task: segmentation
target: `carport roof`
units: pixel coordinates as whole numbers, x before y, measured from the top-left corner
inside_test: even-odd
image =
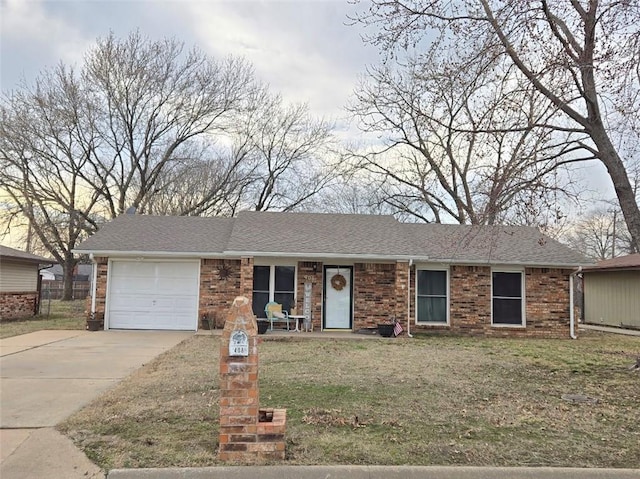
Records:
[[[583,256],[531,227],[505,226],[482,226],[400,223],[392,216],[307,213],[242,212],[235,218],[219,218],[124,215],[103,226],[100,231],[80,245],[74,252],[106,256],[127,255],[221,256],[225,257],[256,256],[312,258],[399,259],[445,263],[490,264],[509,264],[569,267],[589,264]]]

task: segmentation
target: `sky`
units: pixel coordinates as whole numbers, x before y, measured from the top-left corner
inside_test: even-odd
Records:
[[[106,37],[112,30],[116,36],[124,37],[136,29],[152,39],[174,37],[189,46],[196,46],[216,58],[222,58],[230,54],[242,56],[253,63],[257,77],[271,86],[272,91],[281,93],[284,99],[293,102],[306,102],[314,115],[333,119],[336,123],[339,136],[351,138],[358,134],[355,126],[349,123],[344,107],[367,65],[377,64],[381,58],[376,48],[363,42],[361,37],[365,32],[361,26],[349,25],[348,15],[355,13],[355,7],[347,0],[29,0],[0,0],[0,86],[3,92],[16,88],[21,80],[31,81],[44,69],[60,62],[71,65],[80,65],[84,54],[99,37]],[[595,197],[614,197],[605,168],[592,162],[581,170],[585,188],[592,190]]]
[[[230,54],[246,57],[254,66],[258,78],[268,83],[273,91],[281,93],[286,100],[293,102],[306,102],[314,114],[337,119],[339,127],[344,126],[346,115],[343,108],[357,81],[367,65],[378,62],[378,52],[374,47],[364,44],[360,37],[362,30],[348,24],[347,15],[355,9],[347,0],[291,0],[287,1],[209,0],[0,0],[1,9],[0,58],[0,84],[3,91],[14,89],[22,79],[32,81],[40,71],[61,61],[67,64],[81,65],[83,55],[99,37],[106,37],[110,31],[123,38],[136,29],[152,39],[174,37],[189,46],[196,46],[216,58],[223,58]]]

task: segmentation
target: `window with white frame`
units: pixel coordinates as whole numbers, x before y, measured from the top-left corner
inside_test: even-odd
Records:
[[[295,306],[295,266],[288,266],[271,265],[267,266],[254,266],[253,277],[253,284],[252,305],[254,314],[258,317],[264,317],[265,313],[265,307],[268,302],[273,301],[282,304],[282,309],[288,311]]]
[[[492,271],[492,323],[496,325],[505,325],[520,326],[524,325],[523,300],[524,296],[523,291],[523,273],[510,271]]]
[[[417,313],[416,317],[418,323],[437,323],[448,324],[448,274],[447,270],[417,270]]]

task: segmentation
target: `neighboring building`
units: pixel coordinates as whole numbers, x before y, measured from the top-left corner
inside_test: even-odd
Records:
[[[41,271],[43,298],[60,299],[63,297],[64,287],[64,272],[61,265],[57,264]],[[93,264],[77,264],[74,269],[72,280],[72,299],[84,299],[90,294],[90,283],[92,276]]]
[[[39,269],[44,266],[50,265],[53,260],[4,246],[0,246],[0,319],[17,319],[35,315],[38,311],[40,290]]]
[[[569,337],[572,312],[570,305],[571,272],[587,262],[581,255],[530,227],[404,224],[389,216],[258,212],[242,212],[235,218],[167,217],[124,215],[103,226],[97,233],[79,246],[75,252],[91,254],[97,266],[92,311],[105,314],[105,329],[171,329],[196,330],[199,317],[208,312],[223,318],[236,295],[251,297],[255,314],[262,317],[265,303],[274,300],[311,317],[316,330],[356,330],[372,327],[392,316],[400,320],[406,332],[451,333],[490,336]]]
[[[622,327],[640,328],[640,254],[633,254],[602,261],[593,266],[583,268],[584,307],[583,318],[586,323]]]

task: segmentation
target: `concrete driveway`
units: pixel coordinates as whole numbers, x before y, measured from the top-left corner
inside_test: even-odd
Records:
[[[51,428],[149,361],[193,334],[185,332],[127,331],[41,331],[0,341],[0,462],[0,477],[41,478],[72,478],[76,472],[78,477],[96,477],[96,467],[81,454],[76,458],[65,458],[64,454],[73,454],[74,449],[70,441]]]

